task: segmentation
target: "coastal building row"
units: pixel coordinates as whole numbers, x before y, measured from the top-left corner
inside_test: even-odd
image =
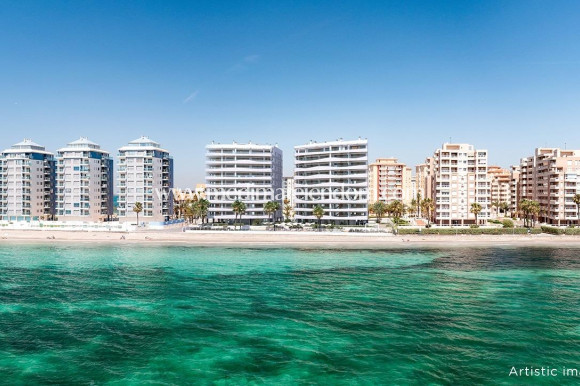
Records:
[[[114,181],[113,160],[108,152],[101,149],[99,145],[85,138],[81,138],[56,151],[56,156],[40,145],[28,139],[14,145],[0,154],[0,220],[11,221],[51,220],[96,222],[110,220],[114,210],[113,203]],[[135,221],[135,214],[133,208],[136,202],[142,202],[143,211],[139,214],[144,221],[165,221],[173,214],[171,191],[173,187],[173,160],[167,151],[162,149],[159,144],[146,137],[142,137],[119,149],[117,177],[116,181],[119,194],[118,217],[120,221]]]
[[[295,170],[292,176],[283,177],[282,150],[275,145],[243,144],[211,144],[206,146],[206,182],[202,192],[211,203],[208,214],[210,221],[230,222],[239,217],[231,205],[238,198],[247,205],[242,216],[245,222],[283,219],[284,202],[288,202],[292,209],[294,222],[317,222],[314,209],[319,206],[324,209],[323,222],[346,225],[367,223],[370,203],[401,201],[409,207],[414,199],[432,199],[433,209],[423,214],[439,225],[460,225],[483,224],[491,219],[521,213],[520,202],[525,199],[537,201],[541,207],[536,220],[556,225],[579,224],[578,206],[574,201],[580,190],[580,150],[564,150],[557,148],[538,148],[532,156],[521,159],[519,164],[506,169],[488,164],[488,152],[473,145],[445,143],[414,170],[395,158],[380,158],[368,164],[368,141],[361,139],[348,141],[340,140],[325,142],[312,142],[294,147]],[[85,138],[71,142],[54,154],[30,140],[20,142],[0,153],[0,215],[2,220],[25,221],[40,219],[53,219],[77,221],[109,221],[113,214],[113,191],[118,193],[117,215],[120,221],[135,221],[134,205],[139,201],[142,205],[140,220],[146,222],[163,222],[173,217],[173,160],[169,152],[147,137],[141,137],[120,148],[117,157],[117,171],[114,179],[113,158],[97,144]],[[270,201],[278,202],[278,209],[268,214],[265,205]],[[477,214],[472,208],[478,203]]]
[[[353,141],[313,142],[295,147],[295,171],[292,177],[283,177],[283,152],[276,145],[240,144],[236,143],[228,144],[213,143],[206,146],[206,182],[207,196],[210,203],[209,219],[219,222],[236,220],[248,223],[253,221],[282,220],[285,199],[291,205],[294,220],[298,222],[313,222],[318,220],[313,210],[318,206],[324,209],[323,223],[349,224],[364,223],[368,218],[368,157],[367,140],[358,139]],[[241,217],[234,211],[233,202],[239,199],[247,205]],[[265,206],[268,201],[278,202],[278,209],[271,213],[267,212]]]

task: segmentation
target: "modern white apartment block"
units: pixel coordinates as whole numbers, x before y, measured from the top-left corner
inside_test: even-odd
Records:
[[[206,146],[206,194],[211,204],[208,218],[215,222],[232,222],[237,218],[232,209],[232,204],[237,198],[246,204],[246,211],[242,216],[242,222],[249,223],[256,221],[267,221],[269,216],[264,210],[264,205],[269,201],[274,200],[280,202],[280,209],[272,216],[278,221],[282,216],[282,201],[281,197],[283,168],[282,150],[276,146],[255,144],[251,143],[241,144],[235,142],[231,144],[212,143]]]
[[[142,204],[143,210],[139,215],[139,222],[161,222],[168,221],[173,214],[173,199],[172,195],[173,183],[173,160],[168,151],[161,148],[160,144],[146,137],[141,137],[120,148],[118,152],[118,174],[117,185],[119,194],[118,203],[118,215],[120,221],[129,222],[136,222],[136,213],[132,210],[138,201]]]
[[[555,225],[571,225],[579,223],[577,212],[577,207],[573,200],[574,195],[580,193],[580,150],[564,150],[557,148],[537,148],[533,156],[521,159],[520,164],[520,192],[518,202],[525,199],[538,201],[540,205],[539,222],[544,222]]]
[[[314,142],[295,147],[295,172],[294,176],[295,196],[295,220],[299,222],[314,222],[318,220],[312,213],[314,207],[320,205],[325,211],[322,222],[343,225],[365,224],[368,220],[368,143],[366,139],[359,139],[347,141],[341,140],[320,143]]]
[[[113,213],[113,161],[108,152],[101,149],[99,145],[81,136],[78,140],[69,143],[66,147],[57,150],[57,216],[60,221],[85,221],[96,222],[110,220]]]
[[[488,173],[491,183],[491,206],[492,204],[491,213],[492,217],[501,217],[500,209],[496,206],[492,206],[495,202],[498,206],[504,203],[510,205],[511,201],[511,171],[507,169],[504,169],[498,166],[488,166]],[[505,217],[508,214],[504,214]]]
[[[462,225],[475,224],[475,216],[471,211],[471,205],[478,202],[482,208],[478,216],[478,223],[483,224],[490,218],[491,190],[491,182],[488,176],[488,150],[475,149],[474,145],[464,144],[456,144],[444,143],[442,148],[435,151],[433,158],[433,170],[431,186],[433,198],[435,202],[435,222],[440,225]]]
[[[54,191],[55,177],[55,162],[53,154],[46,151],[44,147],[33,142],[29,138],[14,145],[10,148],[3,151],[0,157],[0,212],[2,220],[11,221],[23,221],[50,220],[54,218],[55,210],[55,195]]]
[[[283,201],[288,200],[291,207],[294,208],[295,200],[295,199],[294,177],[292,176],[289,177],[283,177],[282,198]]]
[[[409,204],[413,198],[412,169],[405,164],[400,162],[395,158],[380,158],[369,165],[369,203],[373,203],[377,201],[382,201],[388,204],[394,201],[400,201],[405,204]]]

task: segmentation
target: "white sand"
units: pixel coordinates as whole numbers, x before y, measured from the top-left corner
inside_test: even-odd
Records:
[[[280,246],[359,249],[364,248],[427,246],[445,247],[462,246],[556,246],[580,247],[580,236],[532,235],[406,235],[396,236],[385,234],[296,232],[280,231],[273,232],[243,231],[200,231],[184,233],[175,230],[169,231],[140,231],[128,233],[113,232],[27,230],[0,230],[0,244],[27,243],[47,243],[51,244],[68,243],[83,243],[148,244],[165,244],[184,245],[257,247]]]

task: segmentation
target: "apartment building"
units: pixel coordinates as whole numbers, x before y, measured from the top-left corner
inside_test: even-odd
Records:
[[[498,166],[488,166],[488,174],[491,184],[491,204],[495,203],[499,204],[504,203],[510,205],[511,201],[511,171],[507,169],[504,169]],[[502,217],[498,207],[491,207],[491,213],[492,217]]]
[[[132,210],[137,202],[142,204],[143,210],[139,215],[139,222],[163,222],[169,220],[173,213],[173,199],[172,195],[173,183],[173,160],[168,151],[164,149],[156,142],[147,137],[141,137],[120,148],[118,152],[118,172],[117,185],[119,194],[118,203],[118,215],[120,221],[136,222],[136,213]]]
[[[89,221],[94,222],[110,220],[113,213],[113,161],[108,152],[101,149],[99,145],[81,136],[78,140],[69,143],[66,147],[57,150],[57,211],[58,219],[62,221]]]
[[[523,199],[536,200],[540,205],[539,222],[544,222],[555,225],[569,225],[578,224],[577,207],[573,200],[574,195],[580,193],[580,150],[564,150],[557,148],[537,148],[533,156],[521,159],[520,164],[520,189],[518,202]]]
[[[520,192],[521,188],[520,183],[520,166],[511,166],[510,171],[510,199],[509,204],[510,212],[510,216],[514,216],[518,212],[519,208],[519,202],[521,193]]]
[[[491,191],[491,182],[488,176],[488,155],[487,150],[475,149],[474,145],[464,144],[455,144],[445,143],[441,148],[436,150],[433,157],[433,173],[431,177],[431,196],[435,202],[434,221],[440,225],[464,225],[475,224],[475,216],[471,211],[471,205],[476,202],[480,204],[482,209],[478,216],[478,224],[485,224],[490,217]]]
[[[432,180],[431,177],[433,173],[433,157],[427,157],[424,164],[420,164],[415,167],[415,173],[416,187],[415,198],[419,193],[422,199],[431,198],[432,191],[431,184]]]
[[[412,169],[405,164],[400,162],[395,158],[380,158],[369,165],[369,203],[373,203],[380,200],[388,204],[394,201],[400,201],[408,205],[413,198],[413,182]]]
[[[291,176],[289,177],[283,177],[282,198],[283,202],[288,199],[290,207],[294,208],[295,200],[294,178],[295,177]]]
[[[314,222],[318,220],[312,213],[314,207],[320,205],[325,211],[322,221],[326,223],[332,223],[342,225],[365,224],[368,220],[368,143],[366,139],[361,139],[348,141],[340,140],[320,143],[314,142],[295,147],[295,172],[294,176],[295,196],[295,220],[299,222]]]
[[[30,221],[54,219],[56,205],[54,188],[55,182],[55,162],[53,154],[46,151],[44,147],[28,139],[26,139],[1,152],[0,161],[0,209],[1,219],[7,221]]]
[[[206,194],[211,204],[209,218],[215,222],[232,222],[237,218],[232,209],[232,204],[237,198],[246,204],[246,211],[242,217],[242,222],[249,223],[256,221],[267,221],[271,216],[264,212],[264,206],[268,201],[277,200],[280,204],[280,209],[272,216],[277,220],[282,219],[282,201],[281,197],[283,168],[282,150],[275,145],[241,144],[235,142],[231,144],[212,143],[206,146]]]

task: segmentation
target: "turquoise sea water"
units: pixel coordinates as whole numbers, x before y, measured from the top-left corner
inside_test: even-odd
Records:
[[[497,384],[517,382],[554,383],[579,383],[580,377],[509,379],[510,367],[580,367],[580,248],[501,248],[405,249],[354,251],[287,249],[231,249],[180,247],[93,246],[89,247],[4,245],[0,247],[0,382],[12,384],[143,384],[453,384]]]

